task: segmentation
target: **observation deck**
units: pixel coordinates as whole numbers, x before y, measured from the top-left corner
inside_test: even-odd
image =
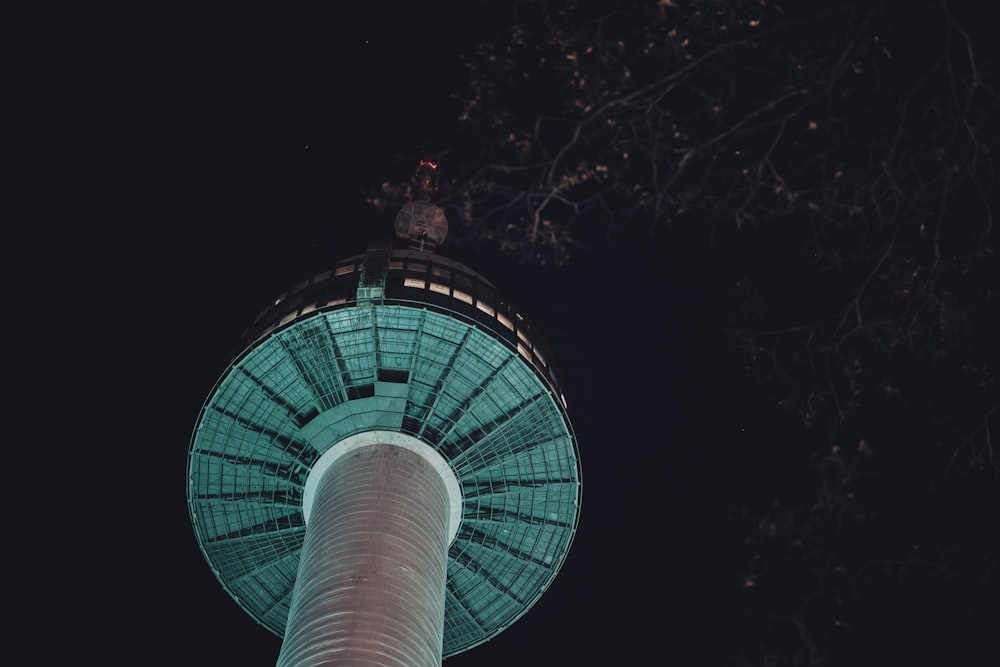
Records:
[[[369,431],[398,432],[422,441],[443,457],[459,482],[461,497],[457,529],[448,549],[443,656],[448,657],[491,639],[525,613],[549,586],[564,561],[578,525],[581,496],[580,462],[558,371],[543,340],[518,307],[502,296],[491,282],[462,264],[433,253],[378,243],[274,298],[243,334],[243,347],[211,391],[194,429],[189,456],[189,508],[199,545],[224,589],[258,622],[279,636],[284,632],[304,538],[303,491],[313,464],[336,443]]]

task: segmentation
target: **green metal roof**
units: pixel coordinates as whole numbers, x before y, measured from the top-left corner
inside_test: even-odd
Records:
[[[279,635],[283,634],[305,529],[301,508],[302,487],[313,462],[327,449],[345,437],[368,430],[398,430],[423,440],[448,460],[462,487],[462,520],[449,552],[444,655],[452,655],[492,638],[528,610],[554,578],[570,546],[578,522],[581,482],[575,439],[561,398],[538,362],[518,346],[516,336],[506,339],[474,317],[473,306],[456,300],[454,310],[427,302],[414,290],[415,299],[364,300],[307,308],[257,339],[226,371],[208,398],[194,432],[189,457],[189,506],[196,534],[208,562],[225,588],[255,620]]]

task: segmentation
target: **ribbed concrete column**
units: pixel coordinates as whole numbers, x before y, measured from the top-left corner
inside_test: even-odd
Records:
[[[450,500],[443,476],[425,457],[404,447],[382,444],[366,444],[338,457],[321,476],[313,492],[304,544],[278,667],[313,667],[323,665],[352,665],[406,667],[441,667]]]

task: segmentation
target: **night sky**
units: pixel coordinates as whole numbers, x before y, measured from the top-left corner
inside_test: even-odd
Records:
[[[7,133],[19,166],[11,184],[16,208],[5,231],[8,275],[7,413],[4,558],[7,562],[7,637],[25,664],[274,665],[280,641],[245,615],[216,582],[195,542],[185,499],[185,467],[191,432],[204,400],[230,359],[243,329],[264,305],[287,287],[391,234],[393,215],[367,209],[362,192],[373,183],[409,177],[416,159],[452,123],[446,95],[462,82],[457,57],[489,32],[489,21],[474,2],[371,4],[329,13],[240,5],[230,11],[180,3],[120,8],[55,5],[7,17],[14,38],[5,106],[16,113]],[[448,250],[523,305],[546,336],[566,377],[566,394],[583,461],[583,512],[578,535],[560,574],[538,604],[497,639],[446,662],[450,665],[703,664],[725,628],[739,626],[731,559],[733,514],[781,465],[782,433],[761,410],[722,331],[726,260],[699,230],[679,230],[654,240],[624,239],[564,269],[522,268],[485,247]]]

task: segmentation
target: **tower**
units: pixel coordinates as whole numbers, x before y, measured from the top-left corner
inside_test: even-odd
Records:
[[[529,610],[556,576],[576,532],[581,500],[580,462],[559,375],[542,338],[519,309],[480,274],[435,252],[448,233],[444,212],[430,201],[437,166],[423,162],[418,172],[419,199],[404,206],[396,217],[394,242],[376,244],[291,288],[268,305],[243,334],[243,347],[210,392],[193,431],[188,460],[188,503],[196,538],[210,567],[225,589],[257,622],[283,638],[278,665],[369,664],[425,667],[491,639]]]

